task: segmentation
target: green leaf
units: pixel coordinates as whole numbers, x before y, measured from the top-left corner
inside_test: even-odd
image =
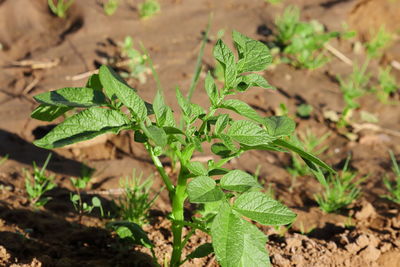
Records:
[[[189,164],[187,166],[190,172],[196,176],[207,176],[208,172],[207,168],[200,162],[194,161],[193,162],[189,162]]]
[[[284,205],[261,192],[248,192],[243,194],[237,198],[234,204],[233,209],[242,215],[261,224],[266,225],[285,225],[291,223],[297,215]]]
[[[95,207],[102,207],[102,205],[100,199],[97,197],[93,197],[92,200],[92,206]]]
[[[103,87],[100,81],[99,75],[98,74],[94,74],[90,76],[86,84],[86,87],[91,88],[95,90],[102,91]]]
[[[144,129],[142,129],[148,138],[149,138],[154,141],[154,143],[158,146],[165,147],[167,144],[167,136],[164,130],[164,129],[158,127],[154,125],[149,125],[151,126],[148,126]]]
[[[271,267],[270,261],[268,253],[265,248],[265,245],[267,241],[267,238],[264,233],[260,231],[257,227],[247,221],[243,221],[244,233],[244,248],[242,258],[239,266],[245,267],[249,266],[260,267]]]
[[[129,241],[131,244],[142,245],[148,248],[150,248],[154,247],[153,243],[150,241],[147,235],[139,225],[135,223],[126,221],[116,221],[118,222],[114,222],[108,223],[106,227],[115,231],[121,239],[125,239]]]
[[[111,99],[113,99],[113,95],[116,95],[119,100],[126,106],[128,107],[136,118],[141,121],[145,120],[148,112],[145,103],[136,93],[133,88],[129,87],[123,80],[122,78],[118,76],[113,69],[107,66],[103,65],[100,67],[99,74],[100,80],[103,85],[107,95]]]
[[[35,141],[34,144],[40,147],[50,149],[64,146],[82,141],[88,140],[105,133],[108,132],[118,133],[121,129],[127,125],[128,121],[125,116],[117,111],[113,110],[96,107],[92,107],[70,117],[58,125],[45,136],[41,139]]]
[[[228,135],[221,133],[219,136],[219,137],[222,141],[225,146],[233,152],[234,152],[234,153],[238,151],[238,149],[235,145],[232,138]]]
[[[222,143],[213,143],[211,147],[211,151],[215,154],[222,157],[223,158],[228,157],[231,153],[232,152],[227,146]]]
[[[239,52],[239,60],[237,64],[238,72],[239,73],[254,71],[260,71],[265,70],[268,64],[272,62],[272,57],[270,54],[269,48],[261,42],[252,39],[236,31],[233,31],[232,36],[235,45]]]
[[[134,133],[134,141],[140,143],[144,143],[148,141],[148,139],[146,135],[140,130],[136,130]]]
[[[216,134],[220,134],[227,126],[229,122],[229,115],[225,114],[221,114],[218,118],[215,125],[215,132]]]
[[[223,267],[245,267],[250,266],[261,267],[270,266],[269,256],[265,248],[265,245],[267,240],[266,236],[253,225],[250,223],[242,219],[234,213],[232,211],[230,206],[227,203],[222,205],[211,227],[211,234],[213,242],[213,246],[216,257],[219,263]]]
[[[219,175],[223,175],[229,172],[231,170],[220,167],[215,168],[211,169],[208,173],[208,176]]]
[[[205,89],[212,105],[215,106],[217,102],[219,97],[218,95],[218,91],[215,83],[210,71],[209,70],[205,79]]]
[[[185,135],[185,133],[181,130],[180,129],[175,127],[166,126],[164,127],[163,128],[166,134],[178,134]]]
[[[211,229],[212,242],[215,254],[217,259],[219,263],[222,267],[236,267],[240,261],[241,256],[243,249],[244,239],[242,226],[243,224],[242,219],[236,215],[232,213],[231,207],[226,203],[221,205],[220,209],[212,224]]]
[[[177,86],[176,91],[176,95],[178,103],[185,117],[189,118],[191,114],[191,106],[190,104],[179,89]]]
[[[234,122],[228,131],[228,135],[234,140],[244,145],[253,146],[272,143],[271,142],[275,139],[266,132],[266,131],[256,124],[250,121],[243,120],[239,120]]]
[[[225,87],[228,88],[234,88],[236,85],[236,79],[237,73],[234,54],[233,53],[226,45],[222,40],[218,40],[213,50],[213,54],[216,59],[220,62],[224,69]]]
[[[245,172],[240,170],[233,170],[223,176],[220,181],[220,184],[223,189],[239,192],[243,192],[248,190],[253,187],[262,188],[257,181],[256,178]]]
[[[163,126],[167,123],[168,109],[170,109],[165,103],[163,93],[159,90],[157,90],[157,92],[153,102],[153,107],[154,113],[156,117],[156,121],[158,126],[162,127]]]
[[[280,139],[273,140],[273,144],[290,150],[296,153],[305,160],[305,161],[310,168],[314,170],[318,170],[317,169],[313,164],[315,164],[323,168],[332,173],[336,173],[332,168],[321,160],[310,153],[309,153],[298,147],[284,140]]]
[[[45,121],[52,121],[62,115],[66,112],[72,109],[72,107],[55,106],[51,105],[40,104],[31,114],[31,117],[38,120]]]
[[[257,122],[262,123],[264,122],[264,119],[252,108],[246,103],[240,100],[234,99],[230,99],[228,100],[224,100],[222,103],[221,108],[223,108],[231,110],[241,115]]]
[[[90,107],[94,106],[107,105],[106,99],[104,94],[100,91],[89,88],[81,87],[82,88],[68,87],[52,91],[47,92],[34,96],[34,99],[38,102],[42,104],[52,105],[56,106],[65,107]]]
[[[266,127],[268,133],[272,136],[280,137],[281,136],[287,136],[291,135],[294,131],[296,126],[295,122],[293,120],[286,116],[273,116],[265,118],[264,119],[264,123],[263,123]]]
[[[247,75],[241,76],[238,79],[238,83],[237,87],[239,91],[244,91],[248,89],[250,87],[261,87],[267,89],[276,89],[268,83],[261,75],[254,73],[252,73]]]
[[[211,243],[206,243],[199,246],[191,253],[186,257],[189,259],[198,258],[202,258],[207,256],[212,253],[213,253],[213,248]]]
[[[191,203],[201,203],[212,202],[221,200],[224,196],[224,194],[220,188],[216,186],[216,182],[211,178],[207,176],[198,176],[191,181],[188,185],[187,190],[188,195]]]

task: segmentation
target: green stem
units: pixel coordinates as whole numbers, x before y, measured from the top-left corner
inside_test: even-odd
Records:
[[[184,203],[187,196],[186,191],[186,179],[185,175],[186,173],[186,169],[183,164],[181,161],[181,168],[178,179],[178,183],[174,194],[172,200],[172,214],[173,220],[172,224],[173,240],[173,250],[171,258],[170,267],[176,267],[180,266],[181,261],[182,247],[182,232],[184,217]]]
[[[155,155],[153,150],[151,146],[147,143],[145,143],[145,147],[151,157],[153,162],[156,167],[157,170],[161,176],[162,179],[165,184],[168,191],[169,191],[170,197],[174,192],[174,187],[161,162],[157,156]]]

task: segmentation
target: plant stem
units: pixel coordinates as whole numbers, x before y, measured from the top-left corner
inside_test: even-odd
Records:
[[[186,169],[181,162],[182,166],[178,178],[178,183],[174,194],[172,200],[172,215],[174,220],[172,221],[173,243],[173,250],[170,263],[170,267],[176,267],[180,266],[181,261],[182,247],[182,232],[184,217],[184,202],[187,196],[186,191],[186,176],[185,178]]]
[[[153,162],[156,167],[157,170],[161,176],[162,179],[166,186],[168,191],[169,191],[170,197],[172,200],[171,195],[174,191],[174,187],[161,162],[157,156],[155,155],[153,150],[151,146],[147,143],[145,143],[145,147],[151,157]]]

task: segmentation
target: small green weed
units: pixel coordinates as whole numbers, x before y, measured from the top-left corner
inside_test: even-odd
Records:
[[[160,12],[161,7],[157,0],[145,0],[143,3],[139,4],[138,11],[139,9],[139,14],[140,18],[144,19],[149,18],[153,16],[157,13]]]
[[[339,118],[338,127],[343,127],[349,124],[350,122],[352,111],[359,107],[359,104],[356,100],[367,92],[367,87],[370,80],[371,74],[367,72],[367,68],[369,64],[369,59],[367,59],[361,67],[357,64],[354,64],[353,68],[353,72],[345,79],[339,75],[337,77],[340,85],[340,89],[343,95],[345,106],[340,119]]]
[[[298,106],[296,112],[297,115],[302,118],[306,118],[310,117],[312,110],[313,112],[313,107],[309,104],[302,104]]]
[[[397,84],[396,78],[391,74],[391,67],[387,67],[385,68],[379,68],[379,73],[378,78],[379,84],[375,91],[376,91],[378,97],[382,102],[386,103],[389,98],[391,94],[395,93],[398,89],[399,87]]]
[[[61,18],[65,18],[68,10],[74,2],[76,0],[48,0],[48,5],[51,11],[56,15]]]
[[[79,222],[81,222],[84,213],[90,214],[94,208],[98,208],[102,217],[104,217],[104,213],[101,202],[99,198],[95,196],[91,198],[91,205],[83,201],[82,196],[82,190],[85,190],[92,176],[94,170],[82,164],[81,176],[77,178],[70,178],[71,184],[73,185],[75,192],[70,194],[70,200],[72,203],[79,216]]]
[[[123,57],[128,59],[127,64],[129,71],[127,72],[121,72],[121,76],[125,78],[133,78],[139,80],[140,83],[145,83],[147,79],[146,80],[146,75],[150,70],[146,65],[146,59],[147,61],[146,55],[143,54],[138,50],[134,48],[134,43],[132,37],[127,36],[123,42],[121,54]]]
[[[322,145],[325,140],[330,136],[330,132],[326,133],[320,137],[315,135],[309,128],[304,132],[299,132],[299,139],[297,136],[293,136],[293,141],[304,148],[304,150],[315,155],[319,155],[323,153],[328,147],[327,145]],[[297,154],[291,152],[292,158],[292,163],[291,167],[288,167],[287,170],[292,176],[293,180],[294,179],[299,176],[303,176],[311,173],[309,167],[301,159]]]
[[[137,176],[135,170],[134,170],[131,178],[126,178],[120,181],[120,184],[123,189],[123,193],[120,197],[117,205],[119,209],[119,213],[123,220],[135,223],[141,226],[146,223],[147,223],[149,210],[158,196],[156,193],[150,200],[150,190],[153,183],[153,175],[143,180],[143,173]]]
[[[278,4],[282,2],[284,0],[263,0],[266,2],[272,4]]]
[[[325,54],[323,48],[325,43],[326,43],[331,39],[339,36],[338,32],[325,33],[323,25],[316,21],[306,22],[300,21],[300,10],[294,6],[289,6],[284,11],[283,15],[278,17],[276,20],[276,24],[278,32],[277,37],[277,45],[283,49],[283,53],[293,58],[290,62],[296,67],[302,68],[313,69],[320,67],[330,60]]]
[[[118,8],[119,4],[119,0],[108,0],[103,6],[104,11],[106,15],[110,16],[114,14]]]
[[[52,198],[43,196],[46,192],[54,188],[57,185],[53,182],[55,177],[53,176],[48,176],[44,173],[51,158],[51,152],[46,159],[46,160],[41,170],[38,168],[35,162],[33,162],[33,176],[26,170],[24,170],[25,178],[25,186],[31,205],[38,207],[44,206]]]
[[[315,200],[319,205],[321,210],[327,213],[331,213],[346,207],[354,201],[360,196],[361,189],[359,188],[359,184],[366,179],[366,177],[356,180],[357,173],[348,170],[348,166],[351,158],[350,155],[346,160],[345,164],[342,171],[334,175],[329,174],[325,176],[321,171],[313,171],[315,176],[324,189],[323,193],[315,195]]]
[[[395,175],[395,179],[392,183],[388,177],[385,177],[383,181],[385,185],[389,192],[389,195],[385,195],[384,197],[390,200],[399,204],[400,204],[400,169],[395,157],[392,151],[389,151],[390,156],[392,163],[392,169]]]
[[[379,58],[382,56],[383,50],[389,46],[393,39],[393,35],[387,31],[386,31],[384,26],[381,26],[377,33],[376,34],[370,41],[366,43],[366,46],[367,56],[371,58]]]

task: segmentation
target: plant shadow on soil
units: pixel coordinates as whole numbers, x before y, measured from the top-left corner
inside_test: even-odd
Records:
[[[40,261],[45,266],[153,266],[151,257],[147,254],[133,250],[126,246],[117,237],[112,236],[111,232],[99,226],[99,214],[95,212],[84,216],[85,225],[76,222],[79,215],[74,211],[69,199],[70,191],[64,188],[50,191],[48,195],[54,198],[41,210],[31,210],[23,207],[13,208],[4,201],[0,201],[0,246],[4,246],[12,259],[23,259],[23,263],[30,263],[35,259]],[[112,201],[93,195],[99,197],[107,214],[112,207]],[[88,195],[84,195],[84,201],[89,201]]]
[[[40,148],[26,141],[17,135],[13,133],[7,131],[3,129],[0,129],[0,146],[1,156],[9,155],[8,156],[9,159],[17,161],[24,164],[30,165],[35,161],[39,168],[43,165],[49,153],[53,154],[49,164],[46,169],[53,172],[71,176],[79,176],[82,165],[82,163],[74,160],[68,159],[64,157],[53,151],[51,152],[48,150]]]

